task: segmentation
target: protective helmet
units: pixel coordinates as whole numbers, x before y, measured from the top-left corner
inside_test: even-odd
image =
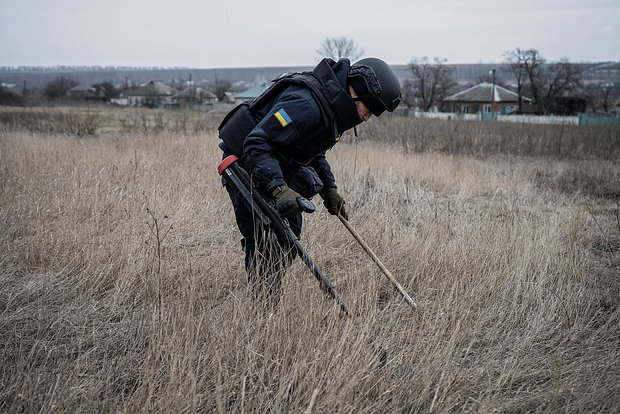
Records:
[[[349,83],[353,88],[358,97],[375,116],[378,116],[386,110],[391,112],[399,105],[401,98],[400,82],[393,71],[388,64],[377,58],[366,58],[357,62],[351,66],[348,75],[349,79]]]

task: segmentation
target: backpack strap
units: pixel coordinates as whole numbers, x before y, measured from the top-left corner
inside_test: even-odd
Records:
[[[310,90],[318,105],[320,111],[325,122],[325,127],[332,132],[333,136],[337,137],[337,119],[335,114],[324,91],[323,85],[319,79],[311,72],[295,73],[285,74],[274,80],[273,84],[259,96],[253,100],[249,102],[249,110],[254,113],[259,108],[271,100],[278,94],[286,88],[295,85],[305,87]]]

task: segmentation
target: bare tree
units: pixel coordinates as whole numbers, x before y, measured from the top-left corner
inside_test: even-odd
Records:
[[[403,100],[408,107],[419,106],[422,110],[427,111],[434,106],[440,104],[443,99],[448,95],[451,88],[455,85],[450,68],[445,65],[446,59],[434,58],[431,63],[427,57],[413,58],[412,62],[408,65],[413,77],[404,81],[403,88]]]
[[[544,59],[536,49],[524,49],[518,48],[513,51],[508,53],[510,63],[518,83],[518,89],[520,87],[529,89],[531,97],[537,106],[538,113],[543,111],[543,104],[541,98],[541,91],[543,87],[544,79],[542,66],[546,63]],[[520,101],[519,109],[521,112],[522,106]]]
[[[44,95],[51,99],[58,99],[64,97],[69,90],[73,87],[77,85],[77,82],[70,78],[63,76],[54,79],[47,83],[44,91]]]
[[[580,87],[581,81],[581,72],[577,66],[570,63],[566,57],[557,62],[546,66],[542,72],[543,76],[542,87],[544,92],[544,96],[541,100],[544,111],[548,112],[552,111],[555,105],[555,98],[572,91],[576,91]]]
[[[518,105],[518,112],[521,113],[523,108],[522,109],[522,105],[525,86],[527,79],[527,74],[525,68],[526,51],[522,49],[518,48],[510,52],[506,52],[505,56],[507,61],[510,65],[514,75],[517,83]]]
[[[105,81],[93,85],[98,94],[100,94],[106,101],[110,101],[111,99],[116,98],[120,95],[120,91],[118,91],[109,81]]]
[[[527,77],[529,89],[533,99],[537,107],[537,112],[541,113],[544,109],[544,105],[541,96],[545,81],[543,73],[543,66],[545,60],[536,49],[529,49],[522,51],[522,60],[523,68]]]
[[[348,58],[353,61],[357,60],[363,53],[363,49],[360,49],[359,45],[353,39],[342,36],[343,37],[327,38],[321,43],[320,48],[316,50],[320,58],[328,57],[336,61],[341,58]]]
[[[530,92],[539,113],[550,112],[553,108],[555,98],[567,92],[574,90],[579,87],[581,76],[579,68],[575,65],[570,63],[567,58],[562,58],[559,62],[547,64],[546,61],[536,49],[525,49],[518,48],[505,54],[508,62],[511,66],[517,82],[517,92],[519,96],[519,111],[522,112],[522,97],[526,88]]]

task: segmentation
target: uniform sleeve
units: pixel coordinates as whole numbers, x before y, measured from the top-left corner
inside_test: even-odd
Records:
[[[319,125],[320,119],[320,114],[315,103],[296,93],[290,93],[284,92],[274,103],[271,108],[259,123],[250,133],[244,141],[244,153],[249,155],[253,159],[257,161],[253,172],[256,181],[268,191],[285,183],[282,171],[278,162],[273,155],[279,148],[284,148],[299,137],[309,133]]]
[[[336,184],[334,176],[331,167],[326,158],[325,154],[321,154],[312,160],[310,165],[317,173],[323,184],[322,192],[323,192],[331,188],[335,188]]]

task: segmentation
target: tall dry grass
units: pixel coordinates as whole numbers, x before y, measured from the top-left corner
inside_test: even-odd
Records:
[[[618,154],[617,132],[604,132],[606,151],[582,150],[590,155],[474,150],[474,139],[515,143],[559,131],[545,128],[501,127],[483,125],[397,120],[377,121],[361,127],[359,140],[348,136],[328,154],[349,208],[351,223],[419,304],[419,312],[412,311],[342,226],[321,207],[306,219],[303,241],[356,316],[348,320],[323,296],[310,272],[297,260],[286,276],[282,301],[276,310],[252,300],[246,285],[239,239],[229,202],[215,171],[220,157],[214,117],[209,127],[177,131],[168,117],[162,129],[128,130],[121,121],[126,113],[106,114],[108,128],[94,136],[34,132],[12,127],[0,131],[0,412],[486,412],[617,412],[620,408],[619,179]],[[594,142],[598,129],[569,129],[576,142]],[[415,147],[423,136],[452,147]],[[135,113],[136,123],[153,113]]]

